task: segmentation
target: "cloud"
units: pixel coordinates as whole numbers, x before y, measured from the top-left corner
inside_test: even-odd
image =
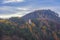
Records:
[[[2,6],[4,7],[0,7],[0,18],[4,18],[17,17],[21,17],[25,15],[30,12],[37,10],[50,9],[53,11],[57,13],[59,13],[60,16],[60,7],[58,6],[53,7],[55,6],[44,7],[46,6],[35,8],[29,6],[27,7],[16,7],[6,6]]]
[[[29,8],[25,8],[21,7],[23,8],[19,7],[14,7],[6,6],[2,6],[4,7],[0,7],[0,18],[8,18],[14,16],[19,16],[20,17],[30,12]]]
[[[4,0],[3,3],[7,3],[16,2],[24,2],[24,0]]]
[[[42,6],[44,7],[39,7],[35,9],[38,10],[42,10],[46,9],[44,10],[49,9],[53,11],[58,14],[59,14],[60,17],[60,6]]]
[[[0,14],[14,14],[18,12],[27,11],[28,11],[28,8],[24,8],[16,7],[4,6],[2,7],[0,7]]]

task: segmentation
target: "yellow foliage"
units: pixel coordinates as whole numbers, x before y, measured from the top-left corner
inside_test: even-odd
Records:
[[[8,24],[8,23],[12,24],[10,21],[6,20],[0,20],[0,23],[3,23]]]
[[[35,25],[33,22],[32,24],[33,28]]]
[[[0,20],[0,22],[6,22],[6,20]]]
[[[28,25],[28,27],[31,33],[32,33],[32,26],[27,22],[26,21],[26,25]]]
[[[46,29],[46,26],[43,26],[42,29]]]

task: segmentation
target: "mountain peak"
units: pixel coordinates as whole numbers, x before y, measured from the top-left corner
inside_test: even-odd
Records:
[[[21,18],[24,20],[26,20],[39,18],[46,18],[50,19],[59,20],[58,14],[53,11],[52,12],[49,8],[48,10],[36,10],[33,12],[29,13]]]

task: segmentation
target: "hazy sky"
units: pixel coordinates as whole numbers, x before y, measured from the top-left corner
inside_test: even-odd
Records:
[[[7,18],[13,16],[21,16],[26,14],[32,11],[40,9],[40,10],[43,9],[50,9],[58,13],[60,13],[60,0],[0,0],[0,17],[3,18]]]

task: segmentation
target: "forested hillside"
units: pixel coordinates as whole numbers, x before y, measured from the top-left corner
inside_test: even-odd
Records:
[[[50,10],[38,10],[33,12],[32,12],[20,18],[18,17],[14,17],[7,19],[0,19],[0,40],[60,40],[60,18],[57,13],[54,12]]]

